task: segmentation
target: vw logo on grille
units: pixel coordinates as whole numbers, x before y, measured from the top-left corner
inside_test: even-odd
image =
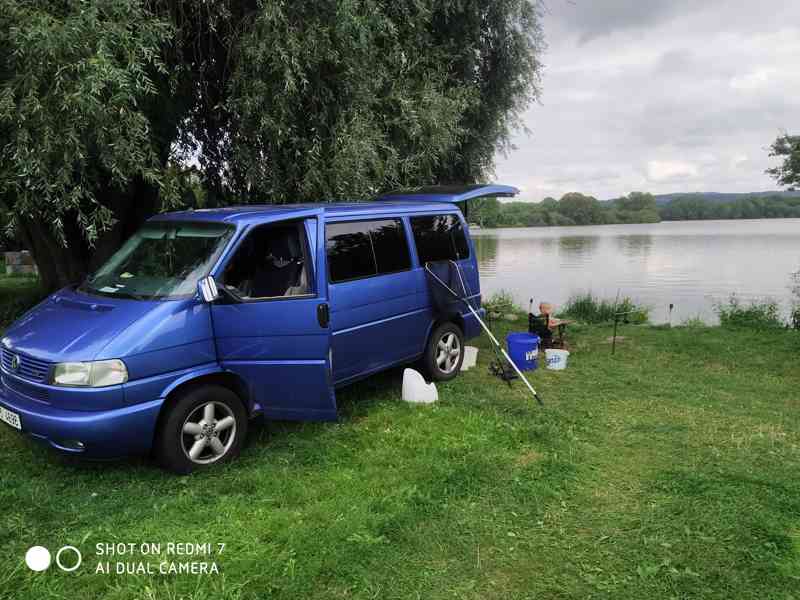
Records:
[[[17,355],[12,355],[10,362],[10,368],[15,371],[19,369],[21,362],[20,357]]]

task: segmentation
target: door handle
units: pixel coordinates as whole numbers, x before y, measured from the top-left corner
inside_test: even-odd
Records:
[[[330,316],[329,305],[326,303],[322,303],[317,306],[317,316],[320,327],[327,328],[330,321]]]

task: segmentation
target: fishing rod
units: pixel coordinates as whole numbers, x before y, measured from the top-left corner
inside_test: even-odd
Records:
[[[538,403],[543,407],[543,402],[535,390],[522,372],[508,355],[506,351],[498,341],[490,329],[477,313],[469,301],[464,297],[459,296],[454,290],[437,275],[433,271],[430,267],[431,263],[426,261],[425,269],[437,282],[453,296],[464,303],[489,337],[491,341],[522,380]],[[467,295],[467,289],[459,265],[453,260],[443,261],[448,262],[454,266],[462,287],[465,296]]]

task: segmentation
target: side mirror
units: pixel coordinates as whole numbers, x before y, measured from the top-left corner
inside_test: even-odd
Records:
[[[214,277],[209,275],[198,281],[198,292],[203,301],[207,303],[213,303],[220,295]]]

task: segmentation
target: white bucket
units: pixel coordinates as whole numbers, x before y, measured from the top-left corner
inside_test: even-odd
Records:
[[[465,346],[464,351],[464,358],[462,362],[461,370],[466,371],[471,368],[476,366],[478,351],[478,347],[469,346]]]
[[[567,365],[567,360],[570,354],[568,351],[560,349],[547,349],[545,352],[547,369],[554,370],[564,370]]]
[[[438,393],[434,383],[428,384],[420,373],[410,368],[406,368],[403,374],[402,395],[402,399],[407,402],[414,403],[421,403],[426,404],[438,401]]]

